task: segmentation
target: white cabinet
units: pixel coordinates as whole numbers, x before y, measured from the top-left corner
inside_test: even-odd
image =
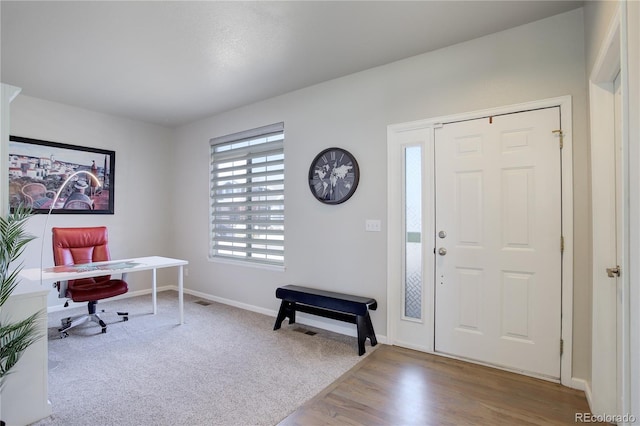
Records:
[[[6,377],[5,383],[2,389],[0,403],[1,403],[0,418],[9,426],[20,426],[29,424],[51,415],[51,405],[48,399],[48,351],[47,328],[47,296],[50,290],[30,281],[22,281],[16,288],[2,309],[1,313],[3,321],[9,318],[12,322],[23,319],[35,312],[42,311],[42,316],[39,322],[39,332],[42,337],[25,351],[19,361]]]

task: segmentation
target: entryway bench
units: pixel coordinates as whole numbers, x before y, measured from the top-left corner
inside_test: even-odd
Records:
[[[365,340],[369,337],[372,347],[376,345],[377,341],[368,310],[377,310],[377,303],[376,299],[293,285],[286,285],[276,289],[276,297],[282,300],[273,330],[280,330],[283,319],[289,318],[289,324],[295,323],[295,313],[298,311],[356,324],[359,355],[363,355],[365,351]]]

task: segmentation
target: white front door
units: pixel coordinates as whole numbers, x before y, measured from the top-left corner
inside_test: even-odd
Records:
[[[434,133],[435,165],[435,351],[554,379],[560,379],[562,265],[561,158],[560,137],[554,131],[560,130],[560,108],[554,107],[446,124]]]

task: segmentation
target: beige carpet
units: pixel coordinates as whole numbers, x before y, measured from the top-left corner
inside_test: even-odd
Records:
[[[98,325],[88,324],[71,331],[68,338],[60,339],[57,329],[63,317],[82,312],[81,307],[49,314],[49,395],[54,414],[35,425],[275,425],[305,401],[311,398],[365,357],[358,357],[356,338],[341,335],[296,324],[289,326],[285,320],[282,330],[272,331],[275,318],[185,295],[185,325],[177,325],[177,292],[169,291],[158,294],[158,315],[151,315],[151,295],[98,304],[106,312],[101,316],[109,324],[107,333],[101,334]],[[115,311],[129,311],[129,321],[120,323]],[[367,342],[367,353],[373,351]],[[309,336],[306,331],[318,332]]]

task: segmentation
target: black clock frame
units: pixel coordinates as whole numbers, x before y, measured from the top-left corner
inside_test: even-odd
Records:
[[[333,147],[322,150],[313,160],[309,168],[308,179],[310,191],[317,200],[325,204],[334,205],[343,203],[353,196],[356,190],[359,182],[360,173],[359,166],[354,156],[348,151],[342,148],[334,147]],[[354,178],[352,186],[347,194],[338,200],[331,200],[320,197],[315,191],[314,186],[317,181],[315,172],[316,166],[324,155],[325,155],[333,151],[337,151],[345,155],[350,159],[353,166],[352,172],[354,176]]]

